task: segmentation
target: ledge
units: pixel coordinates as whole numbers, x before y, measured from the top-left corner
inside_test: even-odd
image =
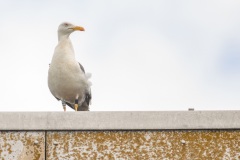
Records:
[[[0,112],[0,130],[69,130],[151,130],[184,129],[186,130],[191,129],[240,129],[240,111],[154,111],[120,112],[96,112],[90,111],[92,112]]]

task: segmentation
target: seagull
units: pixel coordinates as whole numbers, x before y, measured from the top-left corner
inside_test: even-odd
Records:
[[[64,22],[59,25],[58,30],[58,43],[55,48],[51,63],[49,66],[48,77],[48,85],[49,89],[52,94],[57,100],[61,100],[64,111],[66,111],[66,105],[67,105],[76,111],[89,111],[89,105],[91,101],[92,96],[91,95],[91,83],[88,79],[92,76],[88,73],[85,73],[85,69],[80,63],[76,61],[73,47],[71,41],[69,37],[72,32],[77,31],[85,31],[84,27],[74,25],[68,22]]]

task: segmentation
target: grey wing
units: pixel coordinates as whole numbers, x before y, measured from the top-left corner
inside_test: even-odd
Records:
[[[85,73],[85,70],[83,66],[78,62],[81,70]]]
[[[85,101],[87,105],[89,105],[91,101],[92,97],[91,90],[91,88],[88,93],[86,93]]]
[[[88,106],[90,102],[92,97],[91,92],[91,88],[88,93],[87,91],[86,93],[85,97],[86,95],[85,101],[87,104]],[[85,74],[85,70],[83,66],[78,62],[81,69]]]
[[[79,110],[84,111],[88,111],[89,109],[89,105],[91,101],[92,97],[91,90],[90,88],[88,93],[87,91],[85,94],[85,100],[81,106],[79,106],[78,110],[81,111]],[[79,63],[79,65],[81,69],[84,73],[85,75],[85,70],[83,66]]]

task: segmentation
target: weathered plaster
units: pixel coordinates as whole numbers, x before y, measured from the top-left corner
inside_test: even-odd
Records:
[[[57,159],[62,160],[66,159],[70,160],[81,159],[101,159],[108,160],[113,159],[124,160],[139,159],[156,160],[154,159],[177,160],[213,160],[236,160],[240,159],[240,131],[213,131],[205,130],[203,131],[103,131],[105,132],[97,131],[92,131],[48,132],[47,139],[47,156],[51,159]]]
[[[0,160],[44,160],[45,156],[45,133],[43,132],[29,132],[21,131],[23,132],[9,131],[0,131]]]

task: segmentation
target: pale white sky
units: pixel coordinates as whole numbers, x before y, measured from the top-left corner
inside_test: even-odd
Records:
[[[115,1],[107,0],[103,1],[93,0],[50,0],[35,1],[27,0],[12,0],[8,1],[0,0],[0,52],[1,56],[0,61],[1,74],[0,85],[0,111],[63,111],[61,104],[50,93],[47,84],[48,65],[51,61],[52,55],[57,42],[57,27],[64,20],[84,27],[86,32],[74,32],[71,36],[77,58],[84,66],[86,71],[92,73],[92,85],[93,99],[89,110],[96,111],[139,111],[154,110],[158,111],[169,110],[186,110],[192,106],[197,110],[239,110],[240,104],[240,0],[203,0],[199,1],[179,0],[172,1],[164,0],[122,0]]]

